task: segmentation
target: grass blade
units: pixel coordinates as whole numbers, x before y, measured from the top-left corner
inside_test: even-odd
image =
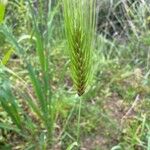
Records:
[[[0,0],[0,23],[2,23],[4,19],[5,11],[6,6],[7,2],[7,0]]]

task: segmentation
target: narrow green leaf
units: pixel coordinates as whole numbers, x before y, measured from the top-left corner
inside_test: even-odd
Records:
[[[149,133],[148,140],[147,150],[150,150],[150,135]]]
[[[13,49],[12,47],[11,49],[7,51],[7,52],[4,56],[2,60],[2,64],[5,65],[7,64],[14,50]]]
[[[7,41],[11,44],[15,51],[16,52],[22,57],[25,57],[25,53],[23,49],[19,44],[15,37],[13,35],[10,29],[10,27],[9,29],[7,25],[0,25],[0,33],[2,33],[5,37]]]
[[[20,129],[16,128],[17,127],[12,127],[12,124],[11,126],[5,123],[0,123],[0,128],[2,128],[8,130],[15,131],[16,133],[20,133]]]
[[[35,92],[39,101],[41,108],[43,111],[43,113],[46,113],[46,108],[47,108],[44,97],[42,87],[40,82],[36,75],[34,69],[33,71],[33,67],[29,64],[28,63],[27,68],[29,72],[29,73],[33,86],[35,90]]]
[[[0,23],[2,23],[4,19],[5,11],[6,6],[7,2],[7,0],[0,0]]]
[[[76,148],[78,145],[78,143],[76,142],[72,143],[67,149],[68,150],[73,150],[75,146]]]
[[[0,128],[3,129],[13,131],[17,133],[23,137],[27,138],[26,137],[24,134],[23,135],[20,129],[12,126],[13,125],[9,125],[6,123],[0,123]]]
[[[14,97],[11,92],[8,88],[6,90],[2,88],[1,87],[0,100],[1,104],[4,109],[8,114],[11,118],[14,123],[19,127],[17,128],[21,128],[21,123],[22,125],[21,118],[21,117],[19,113],[19,109],[17,108],[19,108],[16,102],[15,101]]]
[[[34,10],[30,1],[31,0],[28,0],[29,6],[31,12],[32,18],[32,23],[35,31],[34,35],[35,33],[36,43],[36,48],[37,54],[39,58],[40,64],[43,71],[45,71],[45,59],[44,50],[44,46],[42,36],[40,32],[38,26],[38,22],[37,24],[38,21],[36,19]]]

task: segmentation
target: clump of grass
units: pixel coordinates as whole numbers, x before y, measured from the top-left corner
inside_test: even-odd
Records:
[[[63,0],[64,6],[64,17],[65,27],[67,42],[68,42],[69,54],[71,62],[71,68],[72,78],[74,82],[74,84],[77,90],[77,92],[79,96],[83,95],[90,79],[92,74],[92,52],[93,40],[95,28],[95,0],[88,0],[90,1],[84,0],[70,0],[72,1],[67,0]]]
[[[35,15],[34,5],[32,1],[28,0],[27,5],[29,9],[33,31],[32,35],[27,35],[31,40],[34,36],[35,43],[31,43],[36,51],[34,56],[38,58],[38,67],[33,66],[33,59],[31,59],[28,56],[26,49],[27,49],[26,45],[20,43],[18,39],[15,37],[11,31],[12,29],[4,23],[0,24],[0,33],[4,36],[6,41],[11,44],[11,49],[13,49],[22,61],[28,72],[28,76],[30,77],[30,84],[32,87],[33,93],[36,93],[33,97],[28,88],[27,82],[18,75],[9,69],[5,66],[3,66],[4,62],[2,60],[2,66],[10,76],[15,77],[19,80],[21,85],[25,86],[25,91],[18,89],[20,88],[13,89],[12,85],[6,87],[6,83],[5,80],[0,78],[0,90],[1,88],[0,97],[0,104],[8,114],[16,127],[14,132],[20,132],[23,136],[25,132],[27,136],[28,141],[30,141],[28,138],[34,136],[39,137],[37,140],[41,140],[41,142],[47,142],[50,147],[51,147],[53,143],[55,116],[54,102],[52,100],[53,95],[52,93],[51,84],[50,84],[52,80],[51,71],[49,68],[50,64],[50,48],[52,28],[51,25],[52,25],[53,19],[57,12],[59,3],[51,9],[51,1],[49,1],[46,15],[48,19],[47,19],[44,27],[43,28],[45,35],[41,31],[41,27],[39,24],[39,16],[41,15],[45,15],[45,11],[39,12],[43,14]],[[28,115],[24,109],[25,106],[19,105],[23,103],[25,99],[25,104],[35,115],[41,123],[36,126],[37,123],[33,121],[32,117]],[[41,131],[38,134],[38,130],[44,127],[46,132]],[[6,126],[0,123],[0,128],[4,128]],[[41,5],[38,6],[42,8],[44,7],[42,5],[44,1],[41,1]],[[26,43],[30,46],[30,39],[29,42],[26,38]],[[45,139],[44,140],[40,138],[44,134]],[[40,73],[36,73],[38,69]],[[7,129],[12,130],[10,127]],[[18,97],[19,94],[20,100]],[[16,92],[14,95],[14,91]],[[44,20],[41,21],[44,22]],[[7,24],[7,19],[6,22]]]

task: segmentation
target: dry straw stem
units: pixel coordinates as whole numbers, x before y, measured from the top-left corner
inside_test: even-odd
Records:
[[[94,36],[95,26],[95,0],[63,0],[64,8],[64,15],[65,27],[67,42],[68,42],[70,61],[71,59],[71,72],[75,87],[76,87],[78,95],[80,96],[84,93],[88,83],[91,78],[92,68],[92,48]]]

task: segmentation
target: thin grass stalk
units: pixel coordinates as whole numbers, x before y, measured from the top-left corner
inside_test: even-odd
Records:
[[[46,66],[45,70],[46,68],[45,75],[45,86],[46,94],[47,104],[48,110],[48,114],[51,114],[49,115],[48,116],[49,124],[50,132],[49,137],[51,138],[50,142],[54,141],[53,140],[52,137],[53,139],[53,132],[52,134],[53,130],[54,122],[52,110],[53,109],[52,106],[52,98],[51,83],[52,74],[50,72],[50,68],[51,70],[50,66],[49,61],[50,63],[50,52],[49,54],[50,46],[50,42],[49,38],[51,30],[51,24],[49,24],[49,19],[50,21],[53,17],[51,7],[51,0],[48,0],[47,5],[48,3],[47,10],[47,14],[46,25],[46,29],[47,33],[45,35],[45,42],[46,48],[45,52],[47,57],[46,58],[46,65],[44,66]]]
[[[80,129],[81,115],[82,101],[81,97],[79,97],[79,105],[78,114],[78,118],[77,131],[77,139],[78,145],[80,148]]]

